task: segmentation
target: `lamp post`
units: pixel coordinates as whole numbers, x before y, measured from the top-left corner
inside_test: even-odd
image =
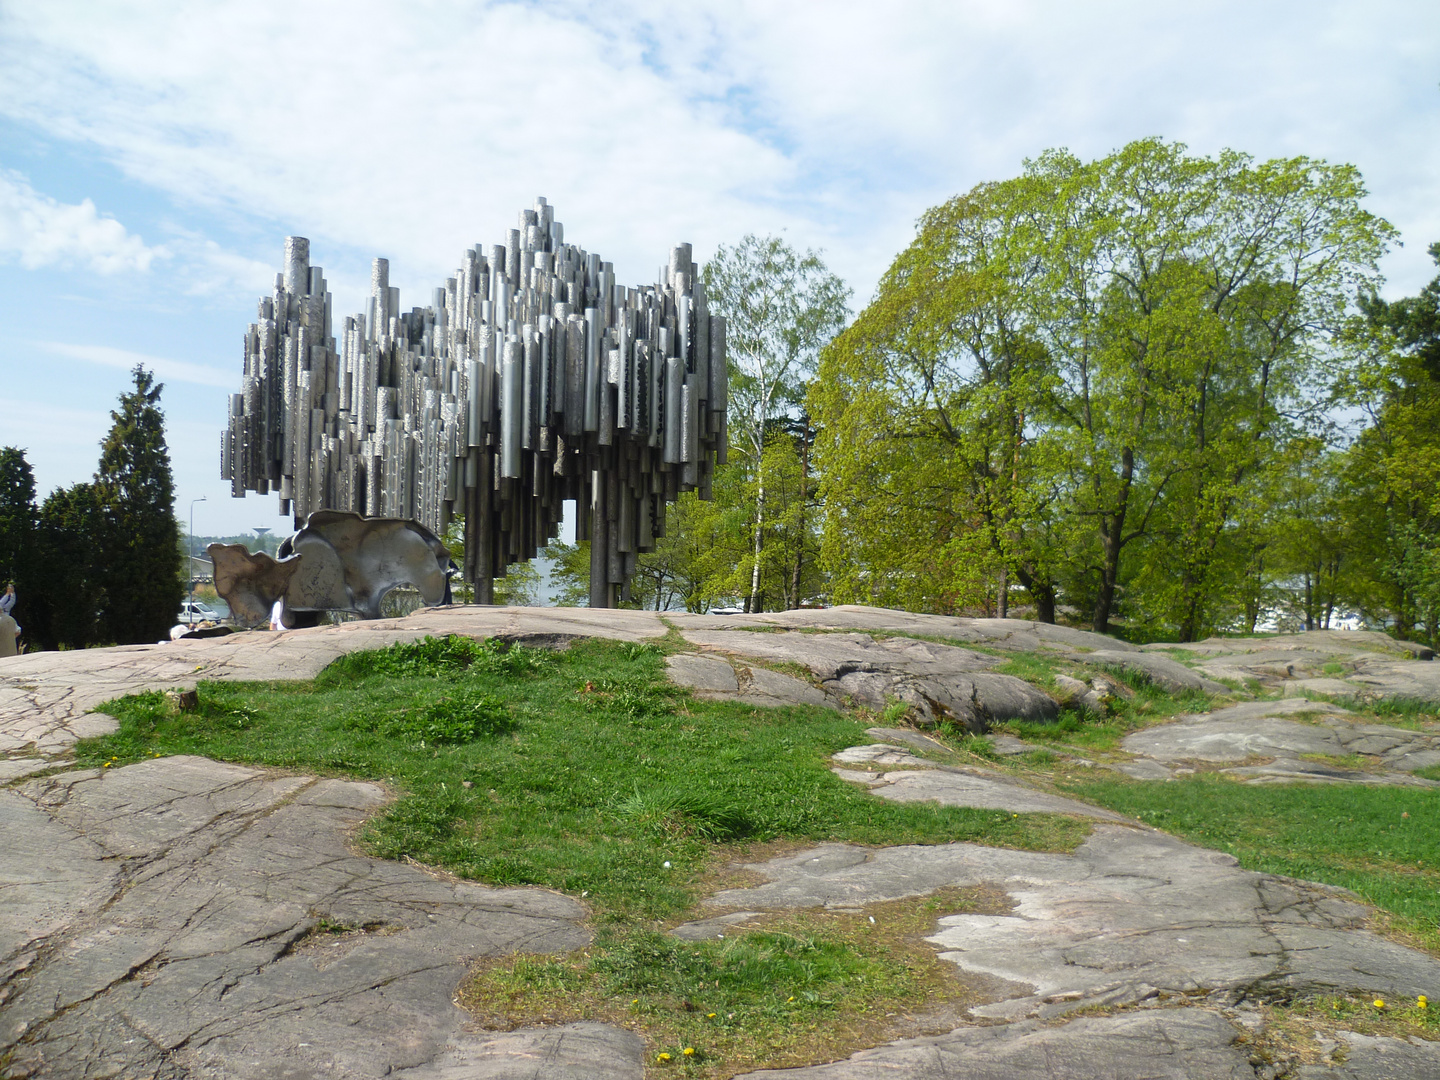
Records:
[[[189,592],[191,603],[187,610],[187,622],[191,625],[195,624],[193,603],[195,587],[194,560],[194,532],[193,528],[195,504],[200,501],[208,501],[206,496],[202,496],[190,501],[189,558],[189,563],[187,568],[189,577]]]

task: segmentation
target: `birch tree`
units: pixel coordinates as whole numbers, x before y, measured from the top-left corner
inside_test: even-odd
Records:
[[[753,612],[765,606],[761,583],[767,525],[767,488],[764,449],[775,419],[796,415],[822,349],[842,329],[848,317],[849,287],[827,269],[819,253],[809,250],[799,254],[780,237],[757,237],[749,234],[733,247],[721,246],[703,270],[711,311],[726,317],[730,380],[730,418],[733,447],[740,452],[755,481],[754,512],[750,526],[752,569],[746,608]]]

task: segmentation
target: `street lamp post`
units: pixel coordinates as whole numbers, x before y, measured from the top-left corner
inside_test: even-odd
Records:
[[[196,503],[200,501],[208,501],[205,495],[190,501],[189,558],[189,563],[187,568],[189,577],[189,594],[191,603],[187,610],[187,623],[193,626],[195,620],[193,603],[195,587],[194,548],[194,508]]]

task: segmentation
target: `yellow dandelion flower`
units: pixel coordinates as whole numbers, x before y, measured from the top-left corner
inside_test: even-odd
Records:
[[[796,999],[792,996],[788,998],[788,1002],[792,1002]]]
[[[716,1013],[712,1012],[707,1014],[707,1018],[712,1019],[716,1018]],[[1423,997],[1422,1000],[1423,1002]]]
[[[663,1063],[671,1060],[671,1055],[666,1052],[662,1052],[657,1055],[657,1061]]]
[[[693,1047],[687,1047],[681,1052],[686,1056],[692,1056],[696,1053]]]
[[[1379,1009],[1383,1009],[1386,1007],[1385,1002],[1381,999],[1377,998],[1372,1003],[1374,1008]]]
[[[1426,995],[1419,995],[1417,1002],[1417,1007],[1421,1009],[1428,1009],[1428,1000]]]

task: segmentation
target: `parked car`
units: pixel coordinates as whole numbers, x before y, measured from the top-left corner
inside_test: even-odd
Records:
[[[218,622],[221,618],[220,614],[202,602],[191,600],[184,600],[176,622],[191,625],[198,622]]]
[[[736,606],[727,606],[723,607],[711,608],[708,613],[714,615],[736,615],[744,613],[744,608]]]

